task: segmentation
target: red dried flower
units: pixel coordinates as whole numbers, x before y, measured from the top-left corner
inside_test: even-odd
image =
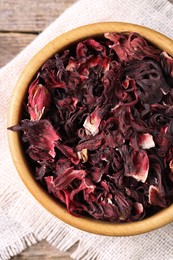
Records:
[[[25,119],[21,121],[20,125],[11,127],[10,130],[23,131],[22,139],[27,147],[26,151],[36,166],[35,177],[59,200],[64,203],[71,214],[79,216],[89,215],[97,219],[120,222],[133,221],[139,220],[168,206],[173,202],[173,74],[173,58],[155,47],[138,34],[134,33],[107,33],[100,39],[87,39],[50,59],[42,66],[36,78],[31,84],[28,91],[28,110],[31,120]]]
[[[50,94],[46,87],[45,88],[42,84],[38,84],[39,80],[39,77],[37,77],[36,80],[33,81],[29,88],[28,93],[28,102],[27,107],[28,105],[28,111],[30,115],[30,119],[33,120],[40,120],[42,116],[45,111],[49,107],[51,99],[50,98]]]

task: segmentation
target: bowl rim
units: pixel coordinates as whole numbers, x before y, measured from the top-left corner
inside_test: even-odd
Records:
[[[152,216],[140,221],[129,223],[115,223],[100,221],[85,217],[76,217],[69,214],[64,206],[59,203],[41,187],[41,185],[35,180],[30,171],[29,166],[23,153],[20,137],[19,133],[8,131],[7,133],[9,146],[12,158],[19,175],[27,188],[30,192],[40,204],[55,216],[64,222],[79,229],[92,233],[109,236],[128,236],[140,234],[154,230],[163,226],[173,221],[173,204],[167,208]],[[59,51],[61,51],[71,45],[86,38],[98,36],[106,32],[128,32],[132,31],[140,34],[159,48],[166,51],[169,54],[173,56],[173,40],[160,33],[146,27],[134,24],[121,22],[100,22],[79,27],[62,34],[50,42],[44,47],[32,58],[23,71],[14,89],[11,97],[8,111],[7,126],[9,127],[18,123],[21,116],[22,104],[29,84],[43,63],[54,54]]]

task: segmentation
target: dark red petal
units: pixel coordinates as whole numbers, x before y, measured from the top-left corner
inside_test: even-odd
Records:
[[[163,207],[167,206],[166,205],[166,203],[165,199],[164,194],[161,194],[161,193],[158,188],[159,187],[157,187],[153,185],[152,184],[149,188],[149,203],[152,205]]]
[[[48,109],[50,105],[50,94],[48,90],[42,84],[34,85],[32,83],[29,89],[28,104],[27,103],[28,109],[28,111],[30,115],[31,120],[40,120],[42,116],[46,109]]]
[[[126,170],[126,175],[130,177],[132,177],[138,181],[145,182],[148,176],[149,168],[149,160],[147,154],[144,150],[139,150],[141,151],[134,152],[134,154],[132,156],[133,167],[129,168],[127,172]]]
[[[48,157],[50,156],[54,158],[56,153],[54,149],[56,141],[60,139],[60,136],[58,135],[49,121],[44,119],[44,120],[35,121],[23,120],[21,122],[21,130],[23,130],[25,139],[29,142],[30,148],[31,149],[32,147],[41,151],[46,152]]]

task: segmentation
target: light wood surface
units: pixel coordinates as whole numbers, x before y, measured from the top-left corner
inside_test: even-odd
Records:
[[[7,63],[12,59],[27,45],[37,36],[35,34],[17,33],[12,32],[6,33],[4,33],[0,32],[0,54],[1,52],[0,67],[1,67]]]
[[[62,13],[66,9],[73,4],[77,0],[41,0],[37,1],[33,0],[29,0],[25,1],[21,0],[0,0],[0,52],[1,56],[0,61],[0,67],[4,66],[7,63],[12,59],[27,45],[46,27]],[[71,260],[69,253],[65,253],[61,252],[57,249],[51,246],[45,241],[41,241],[35,245],[28,248],[23,252],[12,259],[15,260],[48,260],[52,259],[65,260]]]
[[[0,63],[0,68],[13,58],[27,45],[44,29],[61,14],[77,0],[41,0],[37,1],[33,0],[29,0],[25,1],[21,0],[0,0],[0,52],[1,56]]]
[[[22,253],[12,258],[12,260],[50,260],[69,260],[71,259],[69,255],[69,253],[64,253],[60,251],[54,247],[51,246],[44,240],[35,245],[32,246],[27,249]]]
[[[76,1],[74,0],[41,0],[37,1],[33,0],[29,0],[25,1],[21,0],[0,0],[0,26],[2,31],[6,31],[27,32],[33,33],[34,32],[40,32],[47,26],[55,19],[66,9],[73,3]]]

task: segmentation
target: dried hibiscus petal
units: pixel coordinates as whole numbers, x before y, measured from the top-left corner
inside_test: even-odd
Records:
[[[28,111],[30,115],[30,119],[33,120],[40,120],[45,110],[48,109],[51,100],[50,99],[50,94],[46,87],[45,88],[42,84],[38,84],[39,79],[37,78],[30,86],[28,92],[28,102],[27,107],[28,105]]]
[[[130,150],[126,147],[123,147],[122,150],[124,159],[125,169],[125,175],[131,177],[132,177],[138,181],[145,183],[146,180],[148,176],[149,168],[149,159],[147,153],[143,150],[136,151],[131,149]]]
[[[155,142],[154,144],[153,136],[151,134],[147,133],[141,133],[143,134],[138,134],[138,143],[141,148],[145,149],[149,149],[153,147],[155,147]]]
[[[99,108],[97,107],[85,120],[83,125],[88,134],[92,134],[94,137],[99,131],[99,127],[101,120],[101,116],[99,114]]]
[[[173,201],[173,91],[173,58],[164,51],[158,49],[137,33],[105,33],[104,37],[86,39],[72,46],[69,50],[65,50],[61,53],[56,54],[44,63],[28,89],[28,100],[24,107],[27,111],[19,124],[8,129],[15,131],[22,131],[22,142],[25,142],[24,148],[33,163],[35,178],[42,183],[53,196],[66,205],[68,212],[76,216],[90,216],[96,219],[118,222],[127,222],[140,220],[170,205]]]
[[[172,78],[173,78],[173,58],[170,56],[169,56],[165,51],[161,53],[161,65],[163,70],[166,75]]]
[[[163,73],[160,66],[156,61],[149,59],[143,61],[141,60],[139,61],[134,63],[134,62],[129,65],[125,67],[124,71],[126,76],[133,78],[136,82],[138,86],[138,94],[143,103],[154,104],[158,102],[162,99],[164,95],[168,94],[170,90],[170,87],[163,76]]]
[[[22,120],[20,126],[18,127],[18,131],[21,130],[23,131],[23,139],[25,142],[29,142],[30,146],[29,145],[29,149],[32,148],[38,149],[38,153],[42,151],[42,152],[47,153],[47,157],[49,157],[49,155],[54,158],[56,154],[55,151],[55,145],[56,141],[60,139],[60,137],[56,132],[50,122],[46,119],[37,121],[30,121],[26,119]],[[15,130],[15,126],[10,128],[12,129],[10,130]],[[40,153],[40,160],[42,160],[42,156]]]
[[[153,185],[152,184],[149,188],[149,203],[152,205],[163,207],[165,207],[166,203],[165,198],[165,194],[161,194],[161,193],[158,188],[159,187],[157,187]]]
[[[118,33],[105,33],[105,38],[107,38],[114,43],[112,44],[114,45],[110,45],[110,49],[111,47],[116,53],[121,61],[126,62],[128,62],[132,60],[141,60],[147,57],[150,57],[159,60],[159,55],[161,51],[148,44],[144,38],[142,38],[139,34],[135,33],[128,34]]]

